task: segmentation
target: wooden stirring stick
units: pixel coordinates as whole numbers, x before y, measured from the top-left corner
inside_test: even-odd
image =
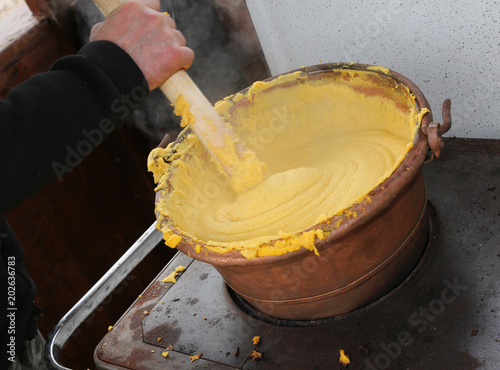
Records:
[[[252,151],[248,150],[238,139],[236,134],[223,120],[211,104],[185,71],[181,70],[172,75],[160,88],[170,102],[175,105],[179,98],[187,101],[189,113],[192,118],[189,126],[201,142],[220,165],[229,178],[232,188],[238,192],[242,192],[261,182],[263,178],[263,166]],[[107,16],[125,1],[121,0],[94,0],[94,2],[104,15]]]

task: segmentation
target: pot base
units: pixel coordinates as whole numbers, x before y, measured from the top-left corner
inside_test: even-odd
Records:
[[[343,312],[337,313],[338,309],[335,305],[339,302],[344,302],[349,299],[352,294],[359,294],[355,288],[350,290],[348,286],[321,296],[304,299],[286,301],[284,305],[305,305],[308,309],[307,315],[313,319],[299,319],[280,316],[280,302],[272,302],[259,301],[255,305],[255,300],[237,292],[226,284],[229,294],[236,306],[248,315],[258,320],[276,325],[290,327],[310,327],[348,318],[368,311],[386,301],[400,292],[417,276],[422,269],[430,253],[437,241],[439,227],[437,215],[431,203],[427,202],[422,218],[412,234],[397,250],[394,255],[414,250],[413,246],[417,244],[424,245],[424,249],[417,263],[403,280],[395,280],[395,287],[390,287],[386,293],[378,291],[379,296],[347,313]],[[332,312],[331,316],[314,318],[314,314],[310,309],[315,307],[314,302],[322,306],[331,307],[330,312]],[[258,309],[259,305],[273,305],[273,311],[277,317],[272,317]],[[284,309],[285,314],[291,310]],[[308,300],[314,301],[312,305]],[[326,312],[324,307],[321,312]],[[369,276],[368,279],[374,276]]]

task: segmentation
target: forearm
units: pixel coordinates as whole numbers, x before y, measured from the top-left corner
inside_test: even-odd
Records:
[[[75,153],[82,159],[128,116],[129,112],[147,97],[149,90],[143,75],[132,59],[122,50],[115,45],[107,42],[94,42],[83,48],[79,54],[63,58],[54,64],[50,71],[36,76],[15,88],[4,101],[0,101],[0,193],[2,197],[0,203],[0,215],[50,183],[78,164],[74,159]]]

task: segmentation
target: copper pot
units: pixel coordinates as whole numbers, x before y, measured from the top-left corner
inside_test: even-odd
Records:
[[[284,255],[247,259],[238,252],[218,253],[207,250],[197,254],[192,241],[184,236],[177,248],[184,253],[214,266],[230,287],[254,307],[265,314],[281,319],[306,320],[325,318],[347,313],[368,304],[390,291],[406,277],[417,263],[426,244],[429,229],[426,189],[421,167],[425,160],[431,143],[431,157],[440,153],[442,146],[440,135],[449,129],[451,122],[449,111],[450,104],[448,99],[443,106],[444,126],[432,122],[432,112],[427,113],[423,118],[420,131],[416,134],[413,147],[393,174],[370,192],[367,198],[329,221],[307,229],[331,230],[332,225],[340,225],[323,240],[315,241],[319,256],[304,248]],[[373,88],[362,93],[383,95],[401,85],[407,86],[416,98],[417,109],[431,108],[419,89],[405,77],[395,72],[358,64],[322,64],[301,69],[311,78],[335,78],[336,70],[351,69],[372,71]],[[357,213],[357,218],[349,217],[352,212]]]

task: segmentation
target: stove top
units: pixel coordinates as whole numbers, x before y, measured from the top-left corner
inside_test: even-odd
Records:
[[[430,237],[424,255],[409,277],[389,294],[367,306],[344,316],[308,322],[280,320],[262,316],[231,290],[213,267],[179,253],[165,268],[102,340],[95,351],[95,361],[98,368],[165,369],[188,368],[233,369],[341,369],[340,350],[350,357],[349,369],[500,369],[500,232],[500,140],[448,139],[443,156],[424,167],[430,205]],[[177,284],[160,282],[181,264],[187,268],[177,276]],[[252,343],[255,336],[260,336],[259,344]],[[190,356],[202,354],[198,360]]]

